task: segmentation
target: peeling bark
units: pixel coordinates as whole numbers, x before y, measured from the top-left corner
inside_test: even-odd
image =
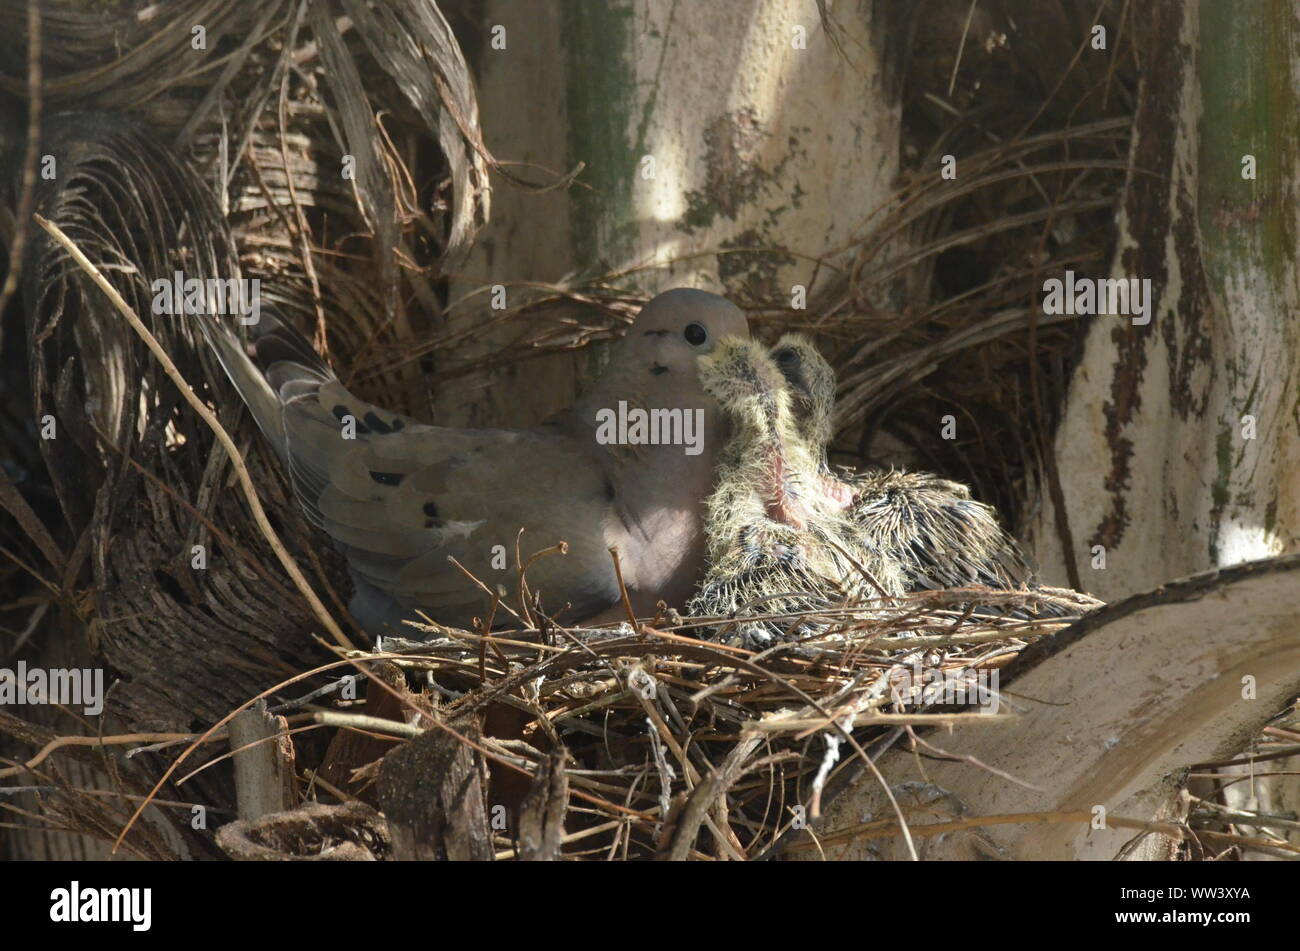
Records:
[[[1300,545],[1300,484],[1294,477],[1300,453],[1296,382],[1300,361],[1300,292],[1294,255],[1297,212],[1293,183],[1300,169],[1296,93],[1300,70],[1294,50],[1295,23],[1289,6],[1159,3],[1143,9],[1143,75],[1113,278],[1151,279],[1156,298],[1152,320],[1144,327],[1118,316],[1096,317],[1070,389],[1055,443],[1069,518],[1086,589],[1108,600],[1201,570],[1292,552]],[[1045,507],[1034,527],[1037,551],[1049,581],[1065,577],[1056,513]],[[1255,156],[1259,178],[1243,179],[1243,156]],[[1105,549],[1105,570],[1090,570],[1096,545]]]
[[[487,771],[485,759],[479,751],[461,740],[476,744],[483,736],[477,722],[468,718],[453,725],[459,737],[436,726],[386,755],[379,770],[379,802],[391,834],[393,857],[398,860],[491,860],[493,856],[486,797]]]

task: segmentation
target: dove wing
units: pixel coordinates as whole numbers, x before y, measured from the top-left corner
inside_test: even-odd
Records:
[[[564,606],[545,594],[562,591],[571,608],[565,615],[570,620],[592,615],[614,603],[619,595],[605,537],[614,524],[611,488],[591,447],[560,427],[546,426],[528,430],[451,429],[426,425],[365,403],[332,381],[307,384],[301,394],[282,387],[285,451],[295,491],[309,518],[338,542],[356,579],[392,598],[400,608],[422,607],[439,622],[460,626],[488,613],[490,599],[448,560],[452,557],[491,589],[504,588],[512,606],[517,605],[516,535],[525,530],[518,547],[525,562],[536,552],[566,540],[570,552],[541,558],[527,570],[529,588],[542,593],[544,609],[552,613]],[[355,438],[344,438],[344,417],[355,419]],[[557,504],[546,504],[552,492]]]

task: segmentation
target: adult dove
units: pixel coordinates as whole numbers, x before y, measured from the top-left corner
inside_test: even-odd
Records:
[[[646,304],[623,338],[614,345],[602,374],[572,408],[528,429],[460,429],[428,425],[367,403],[348,392],[302,336],[264,309],[246,344],[226,327],[204,320],[204,333],[243,400],[288,469],[297,499],[308,516],[342,551],[355,584],[350,612],[371,634],[411,634],[400,623],[419,609],[441,623],[465,627],[489,614],[491,600],[451,559],[513,606],[517,603],[516,535],[525,565],[532,554],[565,541],[568,553],[542,556],[527,567],[527,587],[541,596],[543,609],[567,624],[601,618],[622,602],[610,547],[616,548],[632,607],[638,614],[651,614],[658,599],[682,605],[703,570],[705,501],[711,489],[716,455],[725,438],[725,420],[716,402],[701,388],[695,362],[725,338],[749,336],[745,314],[721,296],[682,288],[661,294]]]

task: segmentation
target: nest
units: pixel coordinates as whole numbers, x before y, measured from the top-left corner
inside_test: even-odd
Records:
[[[316,780],[342,811],[322,812],[318,803],[223,831],[222,847],[235,858],[316,858],[371,853],[381,814],[392,841],[413,843],[398,858],[428,857],[758,859],[774,854],[784,836],[818,817],[824,791],[846,781],[895,744],[944,755],[914,729],[1009,712],[995,674],[1029,644],[1068,625],[1100,603],[1074,592],[1051,589],[1011,592],[973,588],[911,594],[888,602],[830,608],[816,618],[830,627],[815,639],[793,640],[758,653],[700,638],[703,629],[724,633],[727,619],[657,618],[650,624],[633,619],[612,629],[568,628],[521,604],[520,620],[541,620],[540,626],[479,633],[420,623],[420,640],[387,639],[378,650],[348,657],[370,680],[366,700],[298,714],[347,681],[333,682],[300,702],[281,705],[282,731],[297,720],[341,727],[366,741],[335,744]],[[453,796],[427,789],[402,748],[421,744],[436,749],[434,776],[442,782],[458,756],[468,757]],[[417,816],[404,814],[402,799],[418,786],[429,801]],[[778,624],[810,620],[802,614],[770,616]],[[330,835],[301,832],[318,819]],[[1052,612],[1056,617],[1023,619],[1028,610]]]
[[[429,642],[388,647],[398,668],[425,674],[431,684],[422,715],[450,721],[490,704],[508,702],[528,720],[519,738],[490,744],[493,759],[537,784],[539,771],[560,751],[571,797],[571,815],[554,857],[755,859],[769,855],[789,829],[818,817],[823,790],[899,741],[932,748],[911,729],[989,714],[966,709],[974,698],[977,673],[998,670],[1034,640],[1058,630],[1100,603],[1070,591],[1019,593],[959,589],[906,596],[893,604],[839,608],[815,618],[831,624],[830,633],[754,653],[697,638],[706,624],[725,632],[726,619],[622,626],[618,631],[585,632],[552,627],[489,637],[431,627]],[[1049,604],[1070,617],[1028,621],[975,615],[976,610],[1024,608],[1028,603]],[[504,835],[493,840],[499,858],[515,857],[520,844]],[[958,683],[970,691],[954,705],[945,691]],[[770,616],[777,624],[811,620],[802,614]]]

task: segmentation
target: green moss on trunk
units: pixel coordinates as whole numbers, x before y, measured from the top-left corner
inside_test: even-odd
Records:
[[[1295,196],[1290,174],[1300,140],[1300,114],[1292,60],[1296,29],[1292,5],[1282,0],[1253,0],[1249,2],[1201,2],[1198,72],[1203,109],[1199,128],[1197,209],[1204,273],[1219,302],[1229,312],[1222,316],[1243,331],[1253,323],[1232,312],[1244,306],[1264,317],[1283,314],[1294,294],[1288,284],[1296,244],[1292,226]],[[1260,380],[1257,362],[1241,358],[1262,342],[1238,338],[1235,351],[1222,355],[1230,393],[1237,394],[1241,404],[1225,407],[1217,446],[1216,473],[1212,488],[1214,526],[1208,539],[1211,558],[1218,559],[1218,523],[1230,504],[1246,507],[1262,504],[1254,497],[1254,486],[1234,497],[1229,490],[1246,450],[1233,451],[1234,433],[1243,413],[1257,412]],[[1243,178],[1245,156],[1254,156],[1256,179]]]
[[[587,164],[579,180],[584,185],[571,190],[573,242],[579,266],[586,271],[622,263],[632,252],[637,229],[632,200],[633,177],[638,171],[639,156],[629,134],[636,103],[633,39],[634,6],[627,0],[566,0],[563,7],[563,38],[566,60],[569,153],[571,161]]]
[[[1293,188],[1287,173],[1297,151],[1300,114],[1291,61],[1295,28],[1292,4],[1279,0],[1243,3],[1204,2],[1200,6],[1200,42],[1199,77],[1204,106],[1200,125],[1198,210],[1207,273],[1216,291],[1223,294],[1230,278],[1248,275],[1267,278],[1269,292],[1279,294],[1296,244],[1290,226]],[[1257,180],[1242,179],[1243,157],[1249,154],[1256,158]]]

